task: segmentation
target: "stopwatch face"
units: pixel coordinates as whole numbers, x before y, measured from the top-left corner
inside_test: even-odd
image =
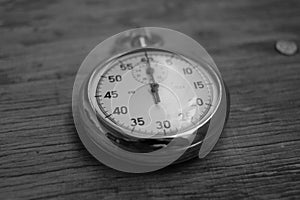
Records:
[[[194,129],[209,120],[215,111],[220,101],[221,85],[219,78],[214,71],[208,64],[196,62],[182,55],[167,51],[153,48],[143,48],[122,54],[112,58],[108,61],[98,65],[91,76],[88,85],[88,94],[90,103],[97,114],[100,121],[112,129],[123,133],[129,136],[141,138],[153,138],[170,137],[178,135]]]

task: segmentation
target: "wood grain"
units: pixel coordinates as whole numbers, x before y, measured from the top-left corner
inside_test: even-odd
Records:
[[[128,1],[116,0],[112,1],[98,0],[74,1],[22,0],[18,1],[0,0],[0,199],[191,199],[209,198],[215,199],[300,199],[300,56],[283,56],[274,49],[275,42],[280,39],[293,40],[299,45],[300,37],[300,0],[263,0],[259,1],[243,0],[224,1],[212,0],[199,1],[193,0],[182,1],[178,0],[152,1],[132,0]],[[76,73],[83,59],[94,46],[106,38],[123,30],[142,26],[155,26],[171,28],[187,34],[199,41],[210,53],[219,67],[231,93],[231,113],[226,128],[213,151],[204,160],[194,160],[168,167],[156,172],[144,174],[128,174],[116,171],[103,165],[91,156],[83,146],[77,135],[72,119],[71,102],[72,88]]]

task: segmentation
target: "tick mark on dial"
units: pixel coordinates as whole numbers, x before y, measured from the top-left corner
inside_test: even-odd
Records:
[[[105,118],[109,118],[112,114],[109,114],[105,116]]]
[[[197,124],[194,122],[194,117],[191,117],[191,120],[190,120],[193,125]]]
[[[136,126],[133,126],[132,130],[131,128],[131,133],[133,133],[133,131],[134,131]]]

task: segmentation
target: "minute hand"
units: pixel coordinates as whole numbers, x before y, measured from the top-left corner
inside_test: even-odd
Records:
[[[153,77],[154,69],[153,67],[152,69],[150,62],[147,52],[145,52],[146,61],[147,65],[146,73],[149,75],[150,79],[150,84],[151,92],[153,96],[155,104],[158,104],[160,101],[160,97],[158,92],[159,84],[155,82],[154,75]]]

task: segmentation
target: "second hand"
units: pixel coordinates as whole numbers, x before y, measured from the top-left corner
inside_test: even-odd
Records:
[[[145,50],[145,54],[147,65],[146,73],[150,76],[150,82],[151,92],[153,96],[155,104],[158,104],[160,101],[160,97],[158,92],[159,84],[155,82],[154,75],[153,77],[154,69],[151,67],[149,58],[147,53]]]

